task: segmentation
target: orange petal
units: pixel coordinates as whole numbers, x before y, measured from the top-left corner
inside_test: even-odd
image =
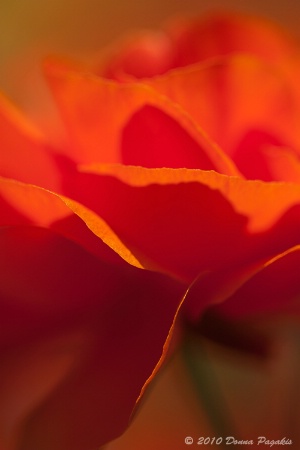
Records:
[[[72,146],[68,151],[71,158],[82,163],[101,162],[108,163],[124,162],[128,164],[152,166],[189,167],[197,167],[205,169],[213,169],[230,174],[238,174],[232,163],[214,143],[210,141],[207,137],[186,112],[150,87],[140,83],[120,84],[105,80],[89,74],[73,71],[62,63],[50,61],[46,67],[49,82],[70,134],[72,141]]]
[[[150,187],[153,185],[158,185],[172,187],[176,189],[187,184],[199,184],[205,186],[214,191],[218,191],[233,207],[237,213],[247,217],[248,223],[247,229],[252,233],[256,233],[268,230],[272,226],[291,208],[299,204],[300,196],[300,187],[298,184],[277,182],[265,182],[257,180],[245,180],[241,178],[228,176],[211,171],[207,171],[183,169],[171,169],[167,168],[153,169],[148,168],[109,164],[93,164],[79,166],[80,173],[93,174],[103,176],[114,176],[123,183],[133,187]],[[267,203],[268,208],[264,208]]]
[[[163,76],[147,80],[147,83],[161,93],[180,105],[205,131],[213,140],[231,156],[239,169],[248,178],[270,179],[263,171],[264,161],[256,161],[262,146],[271,145],[280,145],[292,148],[300,152],[300,143],[298,135],[295,131],[300,121],[298,103],[295,97],[294,89],[289,82],[289,78],[278,69],[251,56],[237,55],[215,60],[208,63],[174,71]]]
[[[299,107],[300,103],[300,93],[299,82],[298,82],[300,74],[300,56],[299,51],[294,55],[286,55],[286,57],[280,64],[280,69],[284,75],[287,79],[290,86],[294,93],[295,99]]]
[[[21,114],[4,96],[0,95],[0,175],[22,181],[42,186],[49,189],[58,190],[60,178],[53,159],[50,148],[47,148],[45,140],[42,136]]]
[[[92,253],[106,260],[120,263],[118,255],[124,260],[138,267],[142,267],[139,262],[106,223],[99,216],[82,205],[72,200],[38,187],[0,178],[0,197],[1,207],[0,220],[2,226],[21,225],[32,225],[52,229],[79,244]]]
[[[237,177],[229,177],[212,172],[176,169],[150,169],[112,165],[81,169],[89,173],[79,175],[76,184],[81,187],[75,195],[84,204],[101,215],[141,263],[145,267],[170,273],[190,283],[200,272],[240,263],[244,260],[273,255],[298,242],[300,189],[299,185],[245,181]],[[287,214],[294,206],[297,210],[292,218]],[[277,222],[281,219],[282,223],[277,228]]]
[[[145,384],[163,357],[164,347],[183,294],[182,286],[160,275],[137,269],[127,264],[121,267],[105,263],[74,243],[46,229],[19,226],[2,228],[0,233],[1,323],[0,329],[1,377],[0,431],[1,441],[19,448],[29,449],[36,448],[66,450],[83,450],[87,448],[95,448],[116,437],[127,427],[130,415]]]

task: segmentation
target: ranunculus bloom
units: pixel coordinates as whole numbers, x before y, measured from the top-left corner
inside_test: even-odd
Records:
[[[112,50],[91,69],[59,59],[49,59],[45,65],[45,73],[67,133],[68,143],[56,149],[51,146],[52,139],[34,128],[6,99],[1,98],[0,110],[1,226],[1,316],[0,441],[3,449],[86,450],[99,447],[123,432],[138,401],[166,356],[176,319],[196,325],[206,310],[214,317],[226,317],[233,321],[283,313],[299,313],[300,280],[298,274],[300,259],[300,142],[299,127],[300,99],[297,79],[299,71],[299,50],[295,41],[273,25],[256,18],[218,15],[208,19],[178,21],[160,32],[141,33]]]

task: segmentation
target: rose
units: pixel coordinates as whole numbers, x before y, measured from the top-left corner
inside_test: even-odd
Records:
[[[83,449],[103,444],[123,432],[136,401],[163,360],[169,343],[174,320],[183,297],[182,317],[196,324],[207,306],[216,314],[237,318],[280,312],[298,312],[299,283],[296,270],[299,259],[299,223],[298,144],[295,129],[299,112],[296,75],[298,69],[296,46],[269,25],[248,18],[225,16],[208,22],[177,25],[166,35],[151,34],[102,63],[93,73],[65,61],[49,60],[46,65],[47,77],[68,132],[69,142],[57,149],[50,148],[49,140],[31,128],[12,106],[3,100],[1,104],[1,145],[6,151],[1,153],[1,184],[2,264],[1,279],[3,322],[1,334],[3,375],[1,414],[4,424],[1,438],[6,446],[14,448]],[[217,36],[216,43],[209,54],[203,37]],[[128,67],[135,66],[135,72],[128,74]],[[232,42],[242,44],[236,50]],[[148,66],[152,72],[142,72]]]
[[[114,191],[109,195],[123,200],[124,209],[122,219],[103,202],[86,195],[84,190],[71,194],[101,214],[136,251],[150,269],[162,270],[190,283],[200,274],[210,270],[210,277],[221,277],[225,284],[234,283],[229,273],[234,266],[232,277],[243,279],[258,273],[275,257],[269,271],[280,265],[282,252],[292,252],[282,258],[285,262],[298,253],[298,218],[299,142],[295,130],[299,113],[298,93],[295,81],[298,68],[298,48],[292,38],[263,20],[225,15],[207,20],[177,24],[159,40],[156,33],[133,39],[119,53],[101,63],[96,73],[112,75],[122,83],[113,83],[84,73],[59,61],[49,62],[47,69],[48,77],[71,137],[72,145],[68,156],[82,164],[77,185],[94,181],[96,190]],[[137,79],[125,69],[142,63],[143,69],[151,48],[157,60],[165,46],[158,43],[168,41],[169,58],[163,53],[162,60],[170,63],[164,70],[183,66],[154,78],[152,63],[150,77]],[[152,220],[154,206],[138,218],[136,211],[149,202],[146,197],[132,200],[135,193],[147,195],[152,183],[163,185],[148,194],[159,213],[156,221]],[[262,301],[238,302],[239,308],[248,309],[247,313],[266,308],[269,300],[271,311],[275,308],[274,297],[270,295]],[[133,186],[126,191],[122,183],[117,187],[107,174]],[[166,200],[161,194],[172,190],[166,195],[174,202],[169,205],[164,217],[162,213]],[[214,301],[221,300],[212,280]],[[150,170],[133,168],[128,165],[162,169]],[[234,252],[230,252],[230,238],[236,243]],[[103,163],[115,164],[121,161],[123,166],[103,166]],[[203,168],[205,173],[198,170],[182,171],[182,167],[192,169]],[[213,170],[226,176],[219,176],[206,170]],[[153,236],[161,240],[153,246]],[[151,232],[139,234],[151,226]],[[221,308],[230,308],[228,300]],[[170,222],[174,227],[173,236],[170,230]],[[280,309],[284,304],[278,300],[277,304]],[[134,185],[146,188],[135,190]],[[205,63],[194,63],[205,58]],[[205,207],[205,219],[201,212]]]

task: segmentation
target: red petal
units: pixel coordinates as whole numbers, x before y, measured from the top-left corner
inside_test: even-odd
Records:
[[[161,167],[166,167],[179,168],[183,167],[190,168],[200,168],[204,170],[212,170],[214,167],[211,160],[202,150],[197,143],[184,129],[179,123],[160,109],[150,105],[146,105],[134,113],[124,128],[122,138],[122,161],[124,164],[140,166],[152,168]]]
[[[174,21],[170,28],[169,33],[177,51],[177,57],[174,64],[175,67],[187,65],[216,56],[242,52],[256,55],[265,60],[275,62],[297,51],[297,44],[287,32],[270,21],[254,16],[229,13],[219,13],[193,20],[189,19],[179,19]]]
[[[70,199],[37,187],[16,182],[12,180],[0,179],[0,204],[1,202],[0,223],[3,226],[20,225],[34,225],[40,227],[50,228],[79,244],[93,254],[98,256],[102,259],[116,263],[121,261],[118,255],[127,262],[138,267],[142,267],[127,247],[123,244],[115,233],[110,228],[103,219],[82,205]]]
[[[170,273],[190,282],[203,271],[214,270],[221,267],[240,264],[273,255],[299,242],[299,213],[300,189],[298,185],[255,182],[246,181],[239,178],[223,176],[214,172],[175,169],[146,169],[122,166],[99,166],[84,169],[91,173],[80,175],[75,184],[81,187],[76,194],[81,202],[101,215],[141,263],[145,267]],[[295,206],[294,216],[291,212]]]
[[[239,318],[257,316],[263,316],[272,314],[285,313],[299,314],[300,310],[299,296],[300,290],[299,268],[300,256],[300,246],[296,246],[268,261],[258,270],[228,298],[228,300],[215,309],[217,311],[235,318]]]
[[[33,227],[6,227],[1,230],[0,240],[1,330],[0,334],[1,368],[1,403],[0,408],[2,440],[16,440],[18,448],[29,449],[38,448],[64,450],[83,450],[97,447],[114,438],[126,428],[132,411],[144,385],[163,356],[164,346],[167,339],[183,293],[182,287],[162,276],[134,268],[129,265],[117,266],[104,263],[70,241],[47,230]]]
[[[243,140],[237,150],[234,158],[237,165],[243,174],[249,179],[259,179],[267,181],[279,181],[300,183],[300,157],[296,152],[280,145],[273,136],[266,135],[268,134],[252,131]]]

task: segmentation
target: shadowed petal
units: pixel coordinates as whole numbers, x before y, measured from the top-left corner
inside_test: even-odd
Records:
[[[0,202],[1,206],[0,219],[1,226],[22,225],[31,225],[48,228],[55,230],[64,236],[79,244],[93,254],[98,256],[102,259],[116,263],[121,263],[119,256],[124,260],[138,267],[142,267],[141,265],[102,218],[79,203],[65,197],[38,187],[0,178]]]
[[[143,265],[154,270],[166,271],[190,283],[194,279],[203,271],[213,270],[224,265],[237,265],[244,261],[252,261],[273,255],[299,242],[299,210],[290,216],[286,214],[299,204],[300,198],[299,185],[276,183],[265,183],[258,181],[246,181],[236,177],[229,177],[212,172],[176,169],[150,169],[113,165],[99,166],[84,167],[73,186],[80,185],[80,192],[75,192],[81,202],[99,214],[103,218]],[[278,222],[283,216],[282,223],[277,227]],[[103,196],[98,194],[105,191]]]
[[[67,450],[83,450],[96,447],[117,436],[128,426],[130,416],[138,398],[166,350],[164,346],[170,332],[176,312],[184,293],[183,287],[161,275],[137,269],[127,264],[121,267],[105,263],[74,243],[48,230],[35,227],[2,227],[0,237],[1,285],[1,325],[0,330],[1,374],[0,436],[8,442],[16,441],[16,448],[24,450],[35,448]]]
[[[299,273],[300,247],[298,245],[268,261],[246,282],[230,296],[226,302],[215,309],[234,318],[238,318],[269,315],[281,313],[286,313],[299,314],[300,308],[300,288]]]

